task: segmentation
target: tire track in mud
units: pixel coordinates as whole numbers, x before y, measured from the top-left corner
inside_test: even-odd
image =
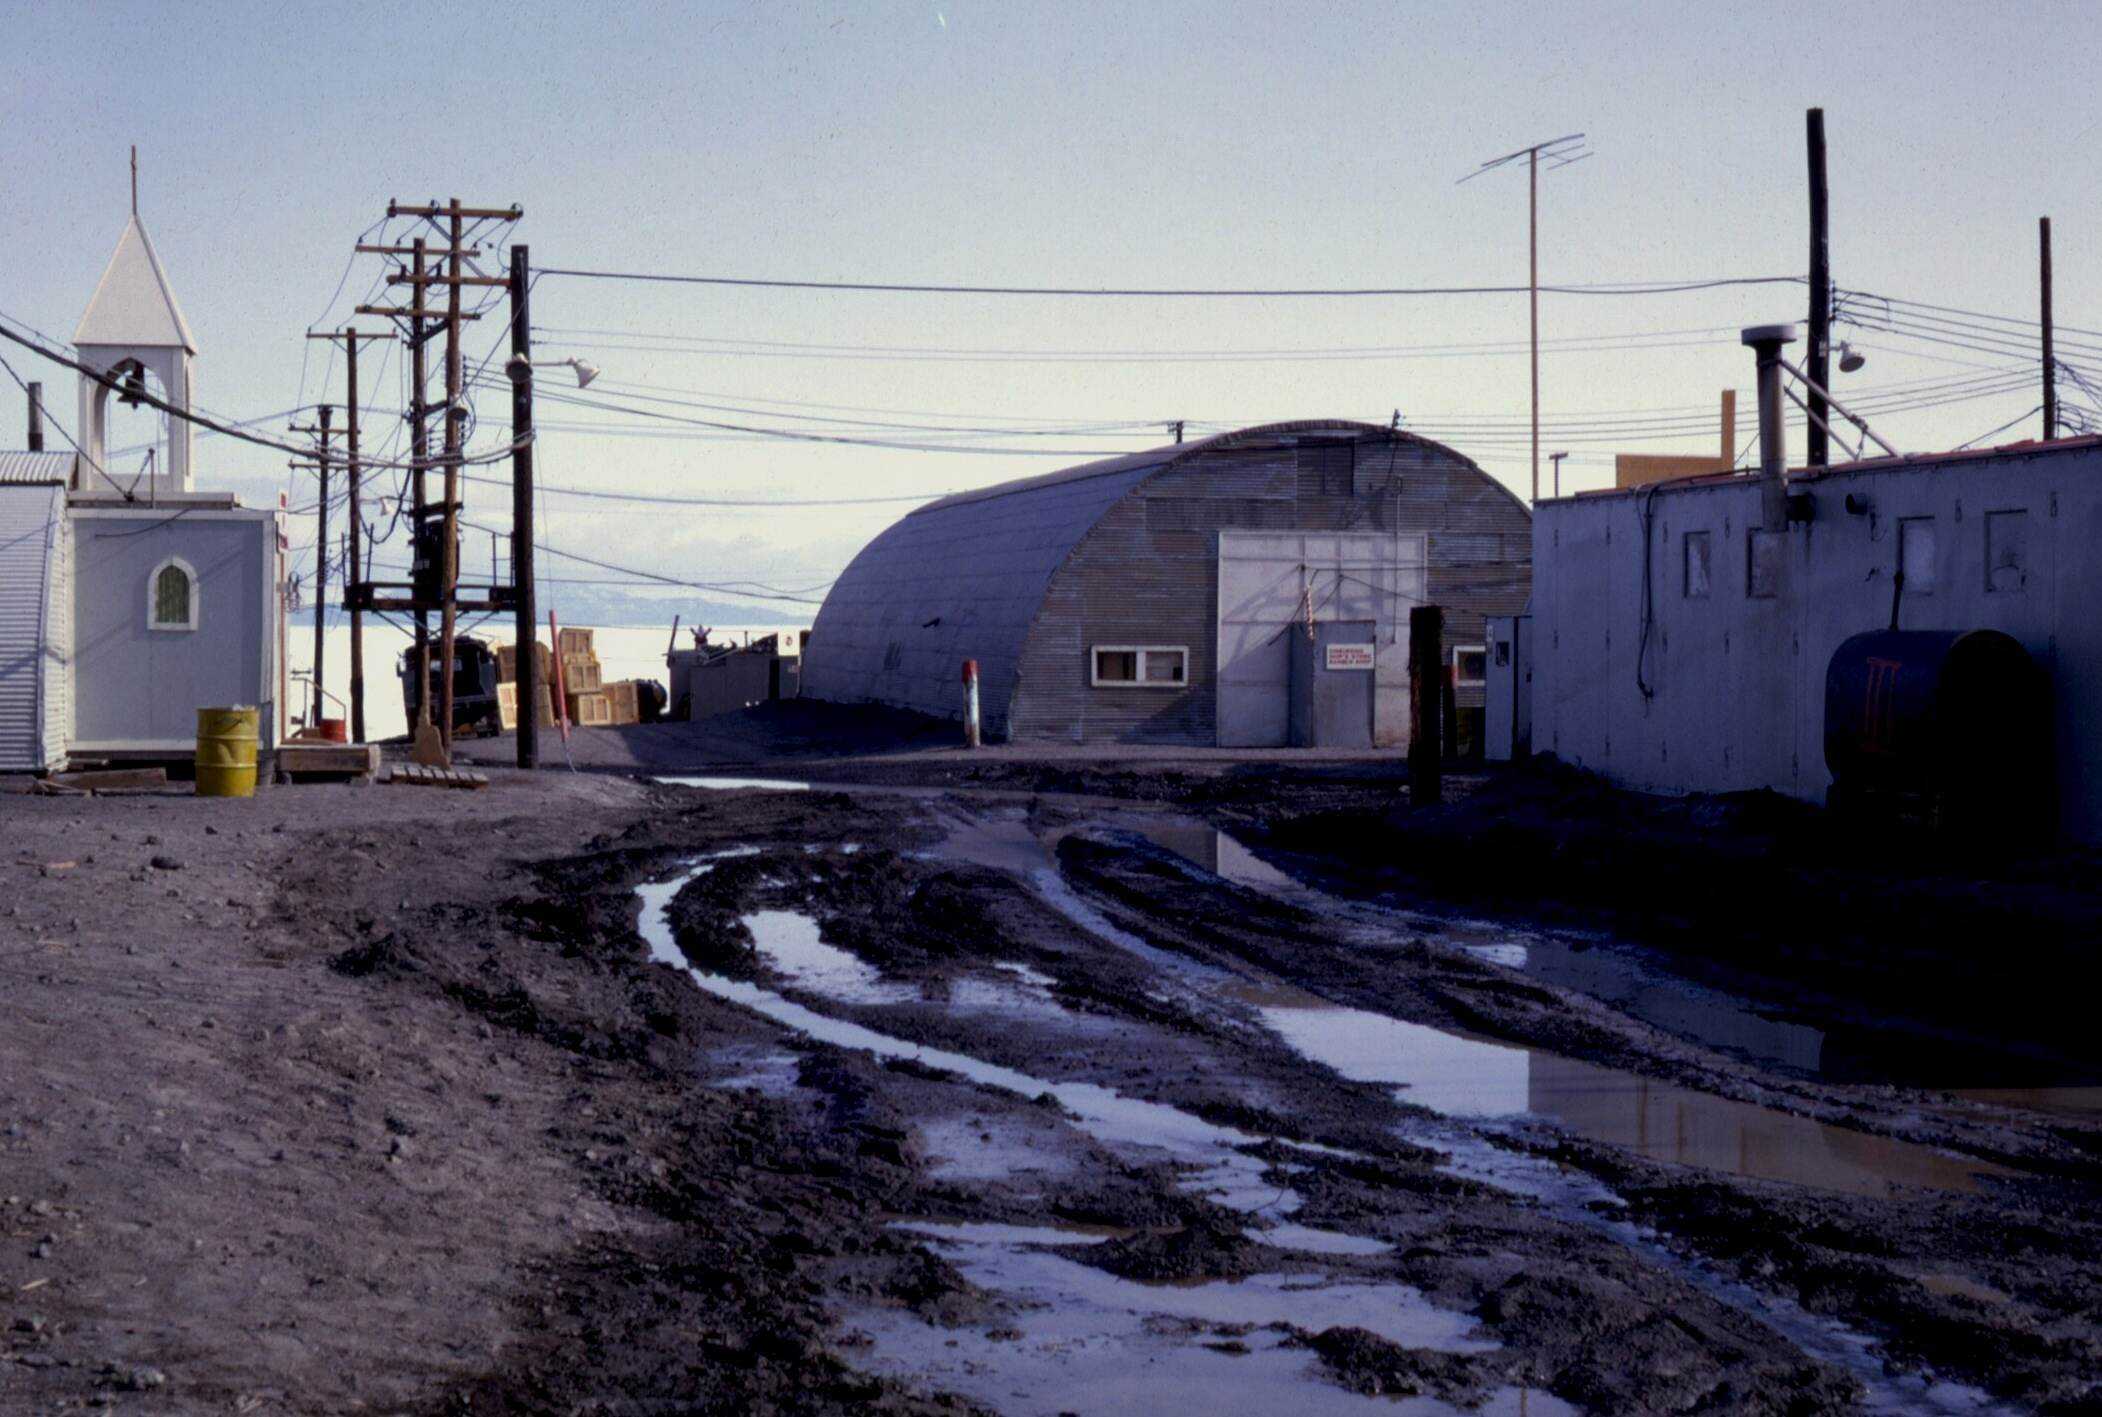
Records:
[[[902,980],[953,981],[962,965],[1012,956],[1059,980],[1061,1000],[1089,1017],[1098,1010],[1143,1023],[1155,1043],[1194,1038],[1211,1054],[1211,1077],[1194,1083],[1175,1048],[1152,1066],[1136,1065],[1129,1048],[1063,1062],[1200,1115],[1223,1116],[1303,1142],[1342,1144],[1336,1155],[1245,1137],[1281,1186],[1318,1189],[1327,1221],[1339,1195],[1356,1196],[1350,1229],[1396,1248],[1378,1259],[1315,1261],[1328,1274],[1359,1272],[1418,1289],[1446,1308],[1475,1315],[1500,1345],[1486,1357],[1406,1349],[1372,1333],[1301,1333],[1342,1385],[1363,1391],[1436,1391],[1463,1398],[1488,1396],[1501,1380],[1539,1384],[1596,1411],[1666,1412],[1720,1399],[1720,1410],[1845,1409],[1856,1390],[1851,1378],[1806,1356],[1766,1325],[1634,1253],[1617,1239],[1439,1167],[1436,1155],[1400,1142],[1393,1130],[1408,1114],[1377,1088],[1336,1085],[1249,1023],[1188,1011],[1146,970],[1047,909],[1020,882],[970,874],[967,893],[980,901],[979,947],[962,952],[943,901],[962,884],[951,870],[876,853],[805,876],[802,852],[749,858],[705,877],[703,890],[671,893],[680,943],[695,965],[740,973],[747,988],[784,983],[740,931],[741,912],[805,905],[832,939]],[[822,1032],[847,1022],[891,1029],[879,1050],[918,1049],[908,1058],[925,1067],[931,1039],[980,1068],[1016,1043],[941,1010],[852,1005],[804,995],[802,1005],[765,991],[802,1012],[787,1016]],[[949,1186],[941,1199],[948,1217],[969,1219],[970,1194]],[[1006,1220],[1020,1219],[1015,1199],[978,1188]],[[1230,1272],[1241,1259],[1196,1258],[1198,1275]],[[924,891],[935,900],[926,931],[910,897]],[[1245,1099],[1252,1079],[1271,1094],[1255,1106]],[[839,878],[861,871],[869,900]],[[1055,1205],[1040,1208],[1038,1218],[1056,1223]]]

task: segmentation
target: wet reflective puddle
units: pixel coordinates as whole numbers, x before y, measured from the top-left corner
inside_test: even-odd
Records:
[[[898,1310],[864,1309],[849,1315],[850,1325],[873,1342],[866,1366],[963,1394],[1006,1414],[1205,1414],[1209,1417],[1269,1417],[1273,1414],[1450,1414],[1459,1410],[1430,1398],[1397,1399],[1360,1396],[1322,1381],[1313,1355],[1286,1345],[1289,1324],[1314,1333],[1339,1324],[1365,1328],[1404,1346],[1453,1352],[1489,1349],[1495,1345],[1472,1335],[1471,1318],[1426,1304],[1407,1288],[1296,1274],[1257,1274],[1236,1281],[1141,1284],[1036,1247],[1099,1241],[1101,1234],[1035,1227],[914,1223],[902,1227],[924,1237],[976,1284],[1001,1296],[1008,1312],[985,1328],[936,1329]],[[1492,1393],[1476,1413],[1560,1417],[1575,1410],[1549,1395],[1510,1389]]]
[[[788,792],[808,791],[812,787],[808,782],[764,778],[708,775],[694,776],[660,775],[651,780],[665,784],[717,790],[750,789],[754,790]]]
[[[1953,1191],[1976,1190],[1980,1174],[2009,1174],[1989,1163],[1944,1155],[1928,1147],[1849,1129],[1544,1052],[1469,1037],[1337,1005],[1290,987],[1238,985],[1226,993],[1254,1010],[1294,1050],[1355,1081],[1394,1085],[1398,1098],[1455,1118],[1541,1117],[1579,1135],[1663,1162],[1854,1194],[1883,1195],[1893,1186],[1921,1186]]]

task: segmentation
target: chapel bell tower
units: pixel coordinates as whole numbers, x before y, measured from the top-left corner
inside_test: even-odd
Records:
[[[131,388],[152,389],[173,408],[187,411],[191,406],[191,359],[197,351],[193,337],[135,207],[72,338],[81,363],[110,377],[117,389],[83,374],[78,385],[82,457],[74,490],[91,494],[176,495],[192,491],[192,424],[186,419],[169,415],[167,436],[154,457],[151,488],[107,464],[108,405],[113,392],[122,399]]]

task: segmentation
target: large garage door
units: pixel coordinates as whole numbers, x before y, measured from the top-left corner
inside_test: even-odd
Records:
[[[1372,621],[1376,628],[1375,739],[1382,745],[1403,746],[1407,735],[1407,618],[1410,607],[1426,603],[1427,538],[1424,534],[1221,532],[1218,545],[1217,718],[1219,746],[1284,746],[1289,738],[1290,659],[1288,632],[1304,623],[1310,609],[1315,621]]]

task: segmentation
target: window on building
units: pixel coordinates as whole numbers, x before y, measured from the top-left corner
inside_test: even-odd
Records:
[[[1986,520],[1987,555],[1986,562],[1988,593],[2020,592],[2026,584],[2028,515],[2025,510],[1988,513]]]
[[[155,568],[148,581],[148,628],[152,630],[194,630],[197,626],[197,588],[194,569],[178,558],[171,558]]]
[[[1183,647],[1151,646],[1096,646],[1092,651],[1092,684],[1096,686],[1116,686],[1170,688],[1181,687],[1187,683],[1187,649]]]
[[[1748,565],[1747,596],[1753,598],[1774,598],[1779,596],[1786,541],[1783,533],[1754,529],[1748,533]]]
[[[1461,685],[1473,685],[1485,683],[1488,654],[1487,646],[1457,646],[1453,651],[1453,660],[1457,673],[1457,682]]]
[[[1357,444],[1355,439],[1302,439],[1297,446],[1297,466],[1301,493],[1352,497],[1356,490],[1354,483]]]
[[[1902,518],[1899,523],[1899,570],[1904,578],[1903,590],[1906,595],[1925,595],[1933,593],[1937,579],[1936,535],[1934,519],[1930,517]]]
[[[1687,532],[1683,540],[1684,551],[1683,586],[1682,593],[1685,598],[1709,598],[1711,591],[1711,540],[1709,531]]]

